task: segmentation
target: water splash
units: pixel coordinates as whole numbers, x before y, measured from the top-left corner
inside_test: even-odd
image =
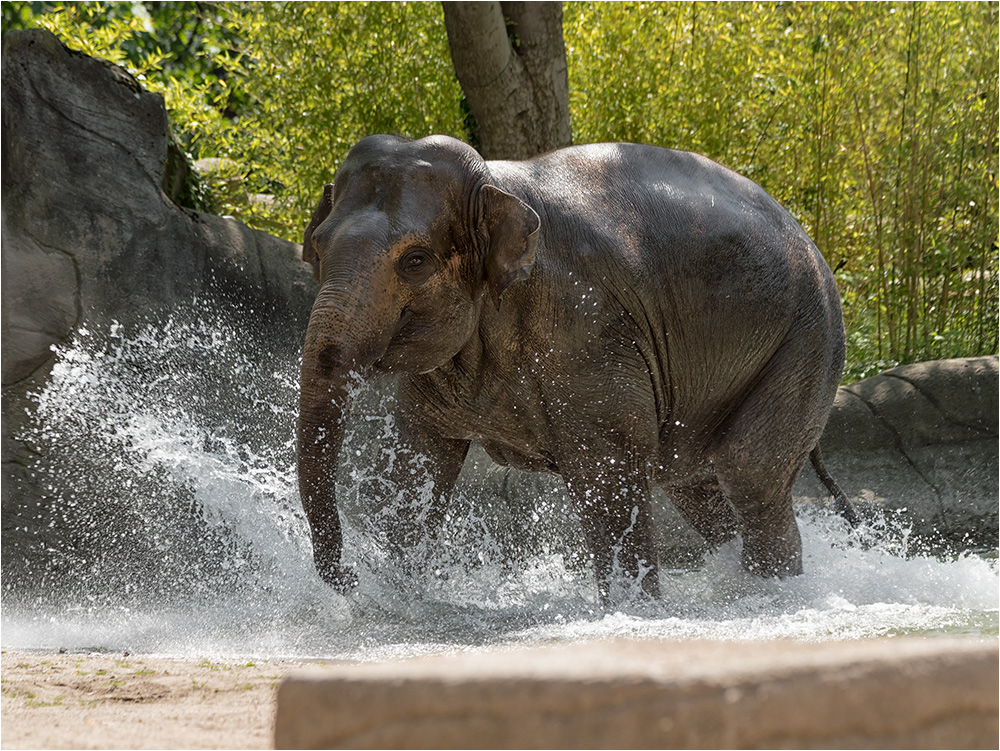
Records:
[[[555,483],[514,509],[473,482],[460,488],[441,536],[414,553],[421,563],[413,573],[401,570],[378,540],[364,493],[373,451],[391,450],[393,425],[381,390],[360,392],[353,427],[344,438],[348,463],[341,471],[347,561],[358,566],[360,587],[346,598],[329,591],[313,571],[307,527],[295,490],[293,442],[298,363],[248,340],[230,316],[206,310],[200,319],[81,333],[60,351],[49,384],[33,398],[32,421],[22,437],[38,453],[39,498],[4,541],[3,643],[9,649],[95,649],[178,655],[336,657],[370,659],[499,644],[533,643],[595,637],[766,639],[863,638],[904,633],[997,634],[998,568],[996,559],[968,553],[943,559],[913,552],[900,524],[873,541],[853,541],[841,520],[814,506],[799,509],[806,574],[789,580],[763,580],[741,572],[736,542],[710,555],[699,567],[661,572],[662,600],[652,602],[638,594],[611,615],[598,608],[592,576],[568,502]]]

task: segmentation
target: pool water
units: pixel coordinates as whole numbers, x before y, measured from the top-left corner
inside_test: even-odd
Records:
[[[360,585],[346,597],[330,591],[313,572],[308,532],[296,491],[293,444],[298,366],[294,359],[263,355],[220,316],[190,322],[170,321],[127,332],[115,323],[106,331],[83,332],[60,352],[50,383],[32,399],[32,420],[22,436],[37,452],[42,501],[4,540],[2,639],[4,649],[96,650],[183,656],[336,658],[369,660],[484,647],[606,638],[830,640],[906,635],[998,635],[998,567],[996,551],[966,551],[944,556],[924,552],[909,538],[904,518],[883,520],[881,528],[854,532],[819,504],[798,506],[806,573],[792,579],[764,580],[741,571],[737,541],[688,565],[661,571],[661,600],[623,591],[621,607],[607,613],[597,605],[593,577],[565,496],[556,486],[500,514],[504,503],[470,484],[460,488],[441,536],[411,553],[418,564],[402,572],[372,534],[363,488],[371,441],[388,448],[383,412],[363,413],[345,443],[351,463],[341,471],[346,560],[357,568]]]

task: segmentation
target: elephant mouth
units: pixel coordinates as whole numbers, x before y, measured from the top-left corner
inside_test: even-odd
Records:
[[[405,356],[402,350],[408,346],[418,342],[416,329],[413,325],[413,312],[408,308],[404,308],[390,333],[389,340],[384,352],[373,364],[373,368],[378,372],[392,372],[399,369]]]

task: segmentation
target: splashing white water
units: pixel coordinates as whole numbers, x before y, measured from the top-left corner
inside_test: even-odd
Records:
[[[341,657],[371,659],[490,645],[622,636],[645,638],[798,639],[862,638],[903,633],[997,634],[998,568],[996,559],[969,553],[942,559],[909,551],[905,533],[869,545],[851,543],[844,523],[818,508],[800,508],[806,574],[788,580],[762,580],[741,571],[737,542],[709,555],[700,568],[661,572],[662,599],[655,602],[636,596],[618,612],[606,614],[596,605],[596,592],[564,495],[554,489],[519,516],[532,534],[529,545],[487,496],[468,488],[454,501],[446,531],[422,552],[418,574],[400,572],[372,537],[363,495],[367,455],[391,443],[391,419],[378,409],[378,393],[369,399],[345,444],[352,461],[341,473],[347,561],[358,566],[360,586],[346,598],[330,591],[313,572],[308,531],[295,491],[293,436],[297,362],[266,358],[220,315],[186,324],[173,321],[127,333],[115,325],[105,336],[84,332],[60,353],[48,387],[36,395],[32,426],[24,437],[39,451],[42,500],[5,544],[23,551],[25,566],[4,568],[3,646],[12,649],[99,649],[175,655]]]

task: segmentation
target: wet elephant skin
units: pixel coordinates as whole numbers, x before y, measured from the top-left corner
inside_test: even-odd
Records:
[[[695,529],[714,545],[741,536],[743,566],[765,576],[801,573],[801,543],[791,504],[791,486],[823,431],[843,366],[844,334],[837,290],[824,258],[795,220],[755,183],[699,155],[628,143],[569,147],[523,162],[487,162],[458,140],[437,136],[415,141],[376,135],[359,142],[345,158],[307,227],[302,250],[320,285],[305,337],[297,440],[300,495],[312,532],[315,562],[325,581],[344,590],[356,580],[341,560],[341,529],[335,494],[335,473],[353,378],[398,373],[399,459],[382,468],[394,488],[412,494],[432,480],[430,499],[397,514],[386,533],[399,551],[438,528],[471,440],[478,441],[499,464],[563,476],[593,556],[600,598],[612,605],[612,581],[638,580],[651,597],[659,594],[650,502],[651,488],[661,486]]]

